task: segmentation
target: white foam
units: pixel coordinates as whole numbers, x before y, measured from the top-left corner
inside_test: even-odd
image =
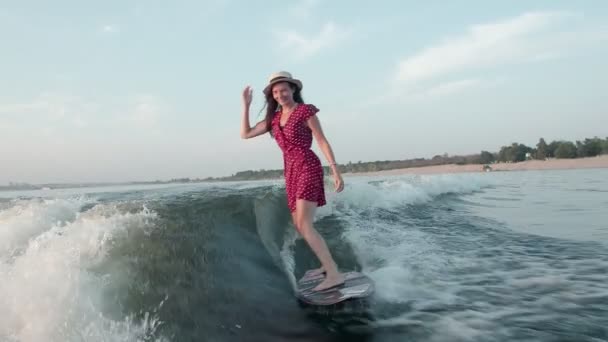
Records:
[[[390,210],[408,205],[426,203],[441,195],[449,193],[469,193],[479,190],[490,183],[486,178],[474,175],[404,175],[404,176],[384,178],[351,178],[343,193],[337,194],[328,193],[328,206],[319,208],[317,218],[335,214],[348,223],[343,235],[353,248],[363,271],[372,277],[376,283],[378,298],[392,302],[407,302],[414,298],[433,298],[438,294],[432,293],[424,286],[425,278],[431,274],[440,273],[446,266],[448,262],[433,241],[433,237],[413,227],[403,226],[403,222],[392,222],[374,217],[373,213],[378,210]],[[445,302],[451,300],[449,293],[439,294]]]
[[[446,262],[441,252],[437,248],[430,237],[418,230],[411,227],[405,227],[383,221],[370,222],[361,218],[350,217],[348,227],[343,234],[345,238],[353,248],[359,263],[362,267],[362,272],[367,274],[376,282],[376,297],[391,303],[409,302],[413,299],[421,300],[435,298],[437,294],[429,291],[425,284],[430,274],[440,273]],[[443,300],[449,301],[445,293]]]
[[[28,240],[51,228],[53,226],[62,226],[74,220],[80,207],[86,202],[83,198],[68,200],[63,199],[33,200],[14,200],[8,208],[0,212],[0,259],[5,259],[10,257],[13,253],[27,244]]]
[[[297,282],[295,278],[295,244],[297,240],[302,237],[297,233],[295,227],[291,224],[289,224],[285,231],[283,246],[282,246],[280,254],[283,264],[283,268],[295,292],[297,286]]]
[[[340,193],[335,193],[330,183],[326,184],[326,194],[328,205],[318,209],[317,217],[324,217],[336,212],[342,215],[349,215],[353,212],[359,212],[363,210],[390,209],[405,205],[427,203],[437,196],[450,193],[458,193],[463,194],[477,191],[491,184],[491,180],[483,175],[455,174],[446,174],[444,175],[406,175],[387,177],[356,177],[348,178],[344,190]]]
[[[321,215],[335,215],[346,222],[343,237],[352,247],[364,272],[376,282],[375,297],[379,306],[407,304],[407,312],[378,321],[378,326],[424,326],[431,341],[455,340],[462,341],[474,341],[489,335],[507,338],[512,337],[517,320],[525,319],[527,324],[554,321],[560,317],[560,310],[580,310],[591,302],[601,302],[608,292],[608,275],[597,272],[606,267],[605,254],[578,260],[561,259],[556,263],[550,248],[538,252],[547,254],[527,253],[528,246],[515,239],[509,248],[500,247],[493,254],[489,245],[483,258],[470,245],[479,239],[479,248],[485,248],[481,241],[485,239],[501,238],[495,230],[489,229],[490,235],[484,236],[482,227],[476,227],[475,235],[467,235],[462,246],[459,237],[452,238],[452,232],[444,231],[438,227],[416,225],[433,224],[429,221],[410,220],[398,213],[408,205],[428,203],[447,193],[468,194],[494,184],[484,175],[444,175],[430,176],[399,177],[388,179],[349,179],[350,183],[343,194],[331,195],[328,209],[320,209]],[[510,268],[509,264],[521,266]]]
[[[466,320],[461,320],[448,316],[446,316],[438,320],[433,327],[437,333],[433,335],[432,341],[473,341],[487,334],[487,329],[481,329],[474,327],[475,323],[478,325],[485,325],[489,322],[485,320],[479,321],[474,321],[470,319]]]
[[[73,340],[100,341],[128,341],[150,336],[159,324],[155,316],[149,316],[142,322],[135,322],[132,317],[126,317],[121,321],[115,321],[103,316],[101,308],[104,301],[101,295],[104,283],[98,276],[88,272],[87,268],[93,266],[102,261],[116,240],[116,235],[125,234],[130,230],[152,229],[155,214],[145,209],[135,213],[122,213],[114,206],[99,205],[81,214],[74,210],[80,206],[78,201],[73,203],[32,201],[32,203],[22,203],[21,208],[31,208],[24,211],[17,208],[4,213],[5,222],[13,222],[9,228],[30,227],[25,234],[5,234],[13,244],[23,243],[23,236],[30,236],[29,241],[21,252],[9,261],[0,263],[0,275],[3,280],[0,284],[0,340],[29,341],[69,341]],[[58,218],[67,219],[59,224],[53,222]],[[43,231],[45,227],[49,228],[35,236],[36,232]],[[6,217],[16,217],[13,221]],[[62,213],[57,216],[50,213]],[[26,214],[29,209],[32,215]],[[8,249],[14,248],[9,244]]]

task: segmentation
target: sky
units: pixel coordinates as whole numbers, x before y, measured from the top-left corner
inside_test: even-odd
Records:
[[[0,183],[115,182],[227,176],[242,170],[282,169],[282,155],[274,140],[267,135],[247,140],[240,139],[241,92],[248,84],[255,90],[250,116],[252,124],[263,118],[263,89],[270,73],[284,69],[303,82],[303,99],[319,108],[318,117],[338,163],[432,157],[444,153],[453,155],[495,151],[516,141],[533,147],[541,136],[548,141],[608,137],[608,1],[589,1],[390,1],[304,0],[282,1],[206,0],[169,2],[134,0],[91,2],[59,0],[53,2],[24,0],[17,2],[0,1]],[[328,161],[314,142],[312,146],[326,166]]]

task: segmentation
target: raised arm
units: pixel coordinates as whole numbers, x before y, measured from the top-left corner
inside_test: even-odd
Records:
[[[241,126],[240,135],[242,139],[247,139],[255,137],[263,134],[268,132],[265,121],[258,122],[253,128],[250,126],[249,115],[249,110],[252,99],[252,91],[251,87],[247,86],[243,91],[242,97],[243,99],[243,109]]]

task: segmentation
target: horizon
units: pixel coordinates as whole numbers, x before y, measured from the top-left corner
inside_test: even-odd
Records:
[[[245,172],[253,171],[253,172],[282,170],[282,168],[277,168],[273,169],[248,169],[238,170],[231,174],[225,175],[202,177],[176,177],[169,179],[152,179],[140,180],[136,179],[120,181],[105,181],[75,182],[55,183],[51,182],[43,183],[38,183],[16,182],[11,181],[6,184],[0,184],[0,186],[7,186],[30,185],[34,186],[55,185],[97,185],[110,184],[123,185],[139,183],[169,183],[181,180],[196,181],[215,181],[227,178],[230,182],[230,178],[240,173]],[[504,144],[496,150],[485,150],[474,153],[456,154],[445,153],[432,156],[416,157],[405,159],[375,160],[360,160],[354,161],[350,160],[343,163],[338,163],[338,165],[347,166],[351,163],[354,164],[361,163],[363,164],[370,163],[393,162],[421,160],[430,161],[436,157],[452,158],[480,156],[482,152],[488,152],[492,154],[497,158],[501,148],[510,146],[513,144],[522,144],[527,147],[531,147],[535,152],[537,148],[536,144],[530,145],[519,142],[512,142],[508,144]],[[582,157],[546,157],[545,160],[558,159],[576,159],[593,158],[603,156],[602,154]],[[577,143],[577,141],[562,139],[556,139],[558,140],[546,141],[547,145],[553,142],[566,142]],[[510,162],[495,160],[489,164],[500,163],[512,163]],[[597,137],[588,137],[584,139],[591,139],[602,138]],[[411,166],[410,168],[418,168],[426,166]],[[486,164],[485,162],[480,162],[479,165]],[[545,138],[541,137],[538,141]],[[604,138],[608,141],[608,137]]]
[[[240,140],[241,90],[248,84],[255,89],[250,118],[252,125],[261,118],[262,90],[270,73],[285,69],[304,82],[303,99],[321,109],[318,116],[339,164],[424,158],[440,155],[471,155],[486,151],[495,152],[514,141],[534,148],[539,139],[573,141],[608,136],[608,108],[603,90],[608,87],[608,3],[599,0],[576,4],[567,1],[491,4],[480,1],[444,4],[387,1],[384,6],[357,5],[343,1],[304,0],[288,2],[270,1],[267,8],[228,0],[177,3],[167,7],[135,1],[88,5],[69,0],[44,5],[26,1],[0,7],[0,36],[6,44],[0,70],[5,81],[0,86],[0,184],[112,183],[229,176],[243,170],[282,169],[282,154],[269,136]],[[325,166],[325,157],[313,141],[313,148]]]

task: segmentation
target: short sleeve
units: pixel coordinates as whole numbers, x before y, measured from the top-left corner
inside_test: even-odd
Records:
[[[311,104],[305,104],[304,107],[302,115],[302,120],[305,121],[307,120],[318,112],[319,112],[319,109],[315,106]]]

